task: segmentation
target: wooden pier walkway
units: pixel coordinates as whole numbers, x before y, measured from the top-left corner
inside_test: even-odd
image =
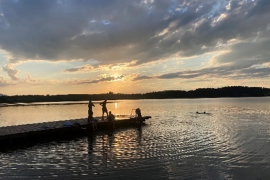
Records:
[[[0,140],[1,146],[19,143],[36,142],[43,140],[53,140],[57,138],[66,137],[74,137],[88,134],[93,132],[92,124],[87,124],[87,118],[83,118],[79,119],[75,119],[59,121],[46,122],[30,124],[21,125],[13,126],[0,127]],[[138,126],[136,117],[132,116],[132,117],[124,115],[117,115],[114,122],[115,128],[123,127]],[[97,123],[98,131],[103,130],[112,129],[107,120],[102,120],[101,117],[94,117],[97,119]],[[151,118],[151,116],[143,116],[142,119],[143,124],[147,119]]]

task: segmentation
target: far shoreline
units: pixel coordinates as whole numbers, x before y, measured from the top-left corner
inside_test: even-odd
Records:
[[[270,96],[270,88],[255,87],[231,86],[233,87],[224,87],[215,89],[213,88],[203,88],[189,91],[175,90],[171,90],[152,92],[141,94],[143,93],[131,94],[126,94],[116,93],[110,92],[106,94],[78,94],[56,95],[27,95],[5,96],[0,96],[0,103],[7,103],[11,104],[20,103],[27,103],[50,102],[63,102],[68,101],[72,102],[81,101],[90,101],[88,100],[96,101],[100,101],[105,99],[110,100],[128,100],[151,99],[185,99],[208,98],[231,98],[254,97],[266,97]]]

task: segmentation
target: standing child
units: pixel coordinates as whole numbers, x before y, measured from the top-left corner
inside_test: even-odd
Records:
[[[99,104],[102,106],[102,121],[104,118],[104,113],[106,113],[107,114],[107,118],[108,118],[108,111],[106,106],[107,102],[107,100],[105,100]]]
[[[88,107],[88,117],[93,118],[93,113],[92,106],[96,107],[95,106],[92,102],[93,101],[89,100]]]

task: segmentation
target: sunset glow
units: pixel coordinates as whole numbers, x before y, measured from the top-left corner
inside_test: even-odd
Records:
[[[122,2],[117,0],[103,1],[87,1],[79,2],[75,0],[67,1],[61,0],[49,1],[35,0],[35,3],[24,0],[11,1],[3,0],[0,4],[0,67],[0,80],[1,94],[13,95],[34,94],[90,94],[107,93],[111,91],[115,93],[141,93],[168,90],[192,90],[199,88],[233,86],[247,86],[270,87],[269,45],[270,41],[270,1],[264,0],[242,0],[236,1],[226,0],[186,1],[182,0],[152,1],[139,0]]]

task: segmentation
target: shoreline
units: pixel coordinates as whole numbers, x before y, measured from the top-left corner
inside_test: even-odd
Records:
[[[1,102],[0,100],[0,107],[13,106],[28,106],[47,105],[64,105],[83,104],[87,104],[89,100],[89,99],[82,100],[80,99],[77,100],[75,99],[71,101],[72,100],[57,100],[53,101],[44,99],[43,101],[26,101],[28,100],[23,101],[19,101]],[[262,96],[228,96],[210,97],[183,97],[159,98],[137,98],[117,99],[104,98],[104,99],[90,99],[93,101],[102,101],[105,99],[109,100],[111,101],[118,100],[116,101],[123,100],[145,100],[164,99],[208,99],[227,98],[253,98],[266,97],[270,97],[270,95],[266,95]]]

